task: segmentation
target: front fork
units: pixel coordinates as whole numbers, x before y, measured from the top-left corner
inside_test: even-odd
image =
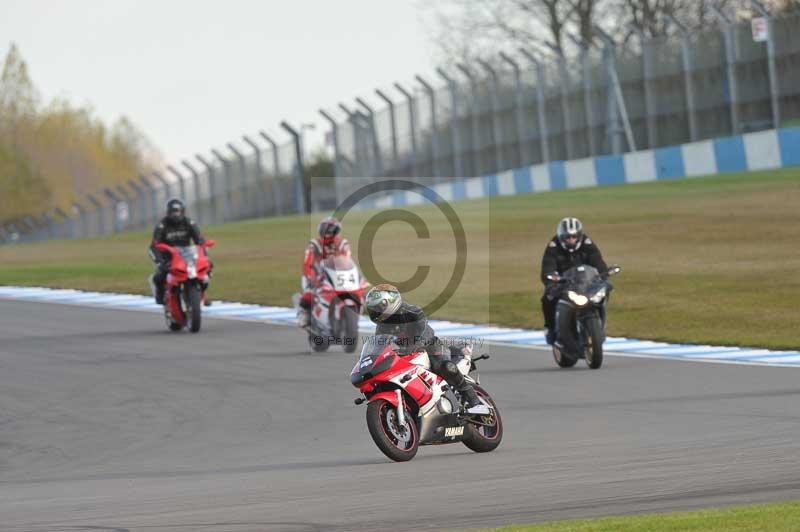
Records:
[[[400,389],[396,389],[395,391],[397,398],[397,410],[398,426],[401,428],[405,426],[405,409],[404,411],[402,392]]]

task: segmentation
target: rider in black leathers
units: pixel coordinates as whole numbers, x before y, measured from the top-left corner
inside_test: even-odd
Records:
[[[594,266],[602,276],[607,273],[608,268],[602,257],[601,253],[594,241],[584,234],[581,222],[576,218],[569,217],[562,219],[559,223],[556,234],[547,245],[542,261],[541,272],[541,280],[545,287],[544,294],[541,299],[542,310],[547,331],[546,335],[547,343],[552,345],[556,339],[555,322],[556,308],[560,294],[560,288],[558,284],[548,279],[547,276],[554,273],[560,275],[574,266],[587,265]]]
[[[151,277],[151,281],[154,286],[156,303],[163,305],[166,277],[170,269],[171,257],[170,253],[157,250],[154,246],[159,243],[163,243],[173,246],[189,246],[193,242],[198,245],[204,243],[205,239],[201,233],[197,224],[185,215],[185,205],[180,199],[174,198],[168,201],[166,214],[155,228],[153,234],[153,238],[149,249],[149,253],[155,264],[156,270]]]
[[[386,334],[396,336],[397,352],[408,354],[426,349],[430,359],[431,371],[441,376],[451,387],[459,392],[469,412],[474,408],[483,404],[471,384],[466,380],[450,357],[460,354],[464,348],[456,346],[445,347],[439,340],[430,326],[424,312],[420,307],[404,302],[397,288],[388,284],[382,284],[371,288],[366,297],[366,306],[369,317],[376,325],[375,335]]]

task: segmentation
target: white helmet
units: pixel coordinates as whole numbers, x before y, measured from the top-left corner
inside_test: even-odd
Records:
[[[571,253],[577,250],[581,247],[583,239],[583,226],[579,219],[572,217],[566,217],[559,222],[557,230],[557,238],[562,248]]]

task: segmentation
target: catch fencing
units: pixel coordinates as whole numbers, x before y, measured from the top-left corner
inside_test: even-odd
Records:
[[[411,176],[417,184],[433,186],[462,177],[495,175],[504,171],[548,163],[645,150],[791,125],[800,119],[800,15],[771,18],[764,11],[759,21],[734,22],[717,12],[718,27],[692,34],[674,22],[674,35],[652,39],[636,38],[622,46],[601,33],[592,48],[582,48],[576,56],[547,60],[526,50],[437,71],[437,83],[417,75],[413,85],[394,84],[392,90],[376,90],[374,99],[356,98],[352,104],[341,103],[336,114],[319,110],[330,127],[329,140],[334,152],[335,178],[308,180],[304,174],[302,135],[285,123],[281,124],[293,140],[279,144],[263,131],[254,139],[249,137],[147,176],[134,176],[125,183],[89,194],[67,212],[57,208],[35,216],[26,216],[0,224],[0,242],[12,243],[54,238],[81,238],[152,227],[163,214],[168,197],[184,198],[193,218],[203,225],[253,218],[332,209],[345,198],[371,181]],[[767,40],[755,42],[754,24],[767,31],[757,32]]]
[[[337,176],[436,176],[440,178],[487,175],[536,164],[655,148],[779,127],[800,118],[800,16],[757,20],[769,29],[766,42],[755,42],[751,21],[735,23],[718,12],[718,27],[698,33],[689,33],[679,26],[674,36],[653,39],[635,38],[623,47],[602,35],[593,47],[581,49],[578,56],[547,61],[527,51],[437,71],[437,83],[417,75],[413,86],[396,84],[392,91],[376,90],[374,100],[382,104],[381,108],[360,97],[353,105],[339,104],[345,120],[335,121],[329,113],[322,114],[331,125],[336,157]]]

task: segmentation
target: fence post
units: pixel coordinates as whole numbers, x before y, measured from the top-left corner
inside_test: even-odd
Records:
[[[591,101],[592,82],[591,77],[591,68],[588,55],[589,47],[583,40],[579,39],[572,34],[568,34],[569,39],[580,49],[579,56],[581,67],[581,73],[583,92],[583,102],[586,121],[586,126],[589,155],[593,156],[597,155],[597,145],[594,133],[595,120],[594,119],[594,107]]]
[[[692,73],[693,73],[693,65],[691,49],[691,37],[686,27],[681,23],[672,15],[668,15],[668,20],[677,27],[681,39],[682,65],[684,80],[687,116],[689,125],[690,141],[695,142],[698,138],[698,133]]]
[[[266,215],[266,197],[267,193],[265,185],[265,178],[261,153],[261,150],[257,144],[245,134],[242,138],[245,143],[253,149],[255,157],[256,171],[257,173],[255,182],[258,190],[257,198],[255,202],[257,212],[256,213],[257,218]]]
[[[550,160],[549,149],[549,131],[545,111],[545,100],[544,89],[546,82],[545,73],[541,62],[537,59],[527,50],[523,48],[519,48],[520,53],[534,65],[537,75],[536,91],[537,111],[537,115],[540,139],[540,147],[542,155],[542,162],[547,164]]]
[[[157,197],[157,190],[149,180],[143,175],[139,175],[139,180],[145,188],[149,191],[151,208],[151,222],[154,226],[156,224],[159,218],[159,213]]]
[[[323,118],[328,121],[331,127],[331,135],[334,151],[334,184],[337,206],[345,199],[341,182],[344,178],[341,166],[341,158],[338,133],[338,125],[333,117],[322,109],[317,110]],[[396,148],[397,150],[396,140],[393,135],[393,164],[396,169],[397,157]],[[393,117],[393,109],[392,114]],[[393,133],[394,136],[394,128]]]
[[[480,151],[480,129],[477,88],[475,78],[472,72],[466,65],[460,63],[455,66],[468,80],[470,87],[470,113],[471,129],[470,133],[472,153],[473,169],[473,175],[479,176],[483,172],[482,159]]]
[[[407,99],[409,110],[409,120],[411,147],[412,152],[411,159],[412,177],[419,177],[418,166],[418,152],[416,132],[416,120],[415,101],[412,94],[396,81],[393,86]]]
[[[226,158],[216,149],[212,148],[210,151],[222,165],[224,176],[223,213],[223,221],[229,221],[231,216],[232,202],[231,192],[232,180],[231,174],[230,161]]]
[[[394,175],[398,168],[399,163],[398,146],[397,131],[395,107],[394,103],[384,92],[379,89],[375,89],[375,94],[387,104],[389,111],[391,134],[392,158],[392,170],[386,174],[389,175]],[[337,144],[336,135],[336,126],[334,121],[333,126],[334,131],[335,149]]]
[[[147,217],[146,199],[144,191],[133,179],[127,181],[128,186],[137,194],[137,202],[139,206],[139,222],[136,226],[141,225],[142,227],[146,227]]]
[[[490,95],[492,110],[492,119],[493,133],[495,148],[495,173],[507,168],[504,158],[503,150],[504,140],[500,118],[500,105],[498,91],[498,78],[497,73],[493,67],[487,62],[481,59],[477,59],[477,62],[486,70],[489,75],[491,80],[490,87]]]
[[[751,0],[751,4],[766,21],[767,27],[767,51],[771,106],[773,123],[773,128],[779,128],[781,123],[780,110],[780,99],[778,79],[776,64],[776,57],[774,33],[774,22],[771,14],[759,0]]]
[[[187,160],[182,160],[181,164],[189,171],[192,176],[193,183],[194,203],[194,207],[197,214],[198,223],[205,223],[207,219],[203,214],[203,210],[201,206],[201,190],[199,173],[197,171]]]
[[[273,179],[273,192],[274,212],[278,215],[283,214],[283,205],[281,189],[279,179],[280,174],[281,176],[279,153],[277,143],[267,133],[262,130],[259,134],[263,138],[270,144],[272,150],[274,174]]]
[[[613,153],[618,154],[622,152],[620,135],[624,132],[627,139],[629,151],[636,151],[636,146],[625,103],[617,73],[615,57],[615,43],[611,37],[598,27],[593,27],[594,31],[604,44],[604,52],[609,82],[608,100],[609,118],[609,133],[612,137]],[[619,127],[618,121],[621,116],[623,127]]]
[[[365,168],[363,163],[361,126],[358,120],[358,114],[350,109],[348,106],[340,102],[338,106],[347,116],[352,128],[353,158],[351,166],[352,173],[352,177],[364,177],[369,173]]]
[[[366,111],[369,118],[374,163],[373,168],[375,171],[376,176],[384,176],[384,170],[376,127],[374,114],[374,110],[362,98],[358,97],[354,100]]]
[[[632,29],[639,39],[642,52],[644,102],[648,148],[653,148],[658,144],[657,135],[656,113],[657,107],[652,89],[653,67],[652,48],[642,29],[635,26]]]
[[[292,136],[295,148],[296,163],[295,168],[295,173],[298,185],[297,206],[297,212],[308,214],[311,212],[310,191],[305,180],[304,164],[300,133],[285,121],[280,122],[280,126]]]
[[[116,186],[117,191],[119,192],[123,199],[126,204],[127,212],[127,221],[129,227],[133,225],[133,203],[132,198],[126,189],[120,184]]]
[[[80,204],[73,202],[71,208],[71,212],[73,216],[78,216],[80,221],[80,228],[83,233],[83,237],[88,237],[88,229],[87,222],[84,210]],[[78,234],[78,229],[73,219],[70,230],[70,238],[74,239],[82,237]]]
[[[726,55],[727,75],[730,103],[731,129],[734,136],[740,131],[738,101],[738,85],[736,73],[736,65],[737,61],[734,38],[734,27],[731,21],[720,9],[711,4],[710,9],[717,19],[722,29]]]
[[[186,195],[186,191],[183,176],[171,165],[167,165],[167,170],[175,176],[179,185],[179,189],[180,199],[185,202],[188,207],[188,199]]]
[[[216,174],[215,169],[201,154],[196,154],[195,157],[201,164],[205,168],[208,175],[209,189],[209,197],[210,219],[209,223],[218,223],[217,195],[216,180]]]
[[[250,200],[251,196],[248,192],[247,188],[246,165],[246,160],[242,153],[230,141],[226,145],[230,151],[234,154],[237,159],[239,168],[240,193],[239,194],[240,201],[238,206],[239,214],[239,219],[251,216],[252,209]]]
[[[518,143],[519,167],[531,163],[528,153],[527,138],[525,126],[524,107],[524,94],[520,67],[517,62],[504,52],[500,52],[499,55],[503,61],[507,63],[512,69],[514,73],[515,87],[515,108],[514,112]]]
[[[113,233],[121,232],[120,221],[117,210],[117,206],[121,201],[114,193],[110,188],[104,188],[103,192],[106,197],[111,201],[111,209],[113,224]]]
[[[95,208],[98,213],[98,235],[102,235],[106,233],[105,228],[105,217],[103,204],[99,201],[98,201],[96,197],[91,194],[87,194],[86,197],[89,201]]]
[[[558,66],[560,81],[560,99],[562,115],[564,144],[566,155],[566,159],[571,159],[575,157],[574,148],[571,136],[572,134],[572,125],[568,99],[570,83],[571,82],[567,68],[566,59],[561,49],[550,42],[545,42],[545,44],[556,56],[556,62]]]
[[[44,222],[44,227],[46,234],[47,239],[54,239],[55,237],[54,222],[53,217],[50,212],[45,211],[41,214],[41,218]]]
[[[463,149],[461,145],[459,121],[458,88],[454,80],[441,68],[437,68],[436,72],[446,83],[450,92],[452,113],[451,126],[451,136],[454,177],[465,177],[463,165]]]
[[[436,108],[436,101],[435,92],[432,86],[420,75],[415,75],[415,79],[419,82],[429,99],[429,108],[431,119],[431,169],[432,177],[441,177],[442,172],[439,171],[439,161],[440,153],[438,141],[438,128]]]
[[[161,183],[164,193],[164,203],[171,199],[172,195],[171,187],[169,181],[159,172],[155,171],[151,173],[156,179],[157,181]]]
[[[23,221],[30,231],[29,234],[30,236],[29,241],[34,241],[39,240],[41,236],[40,233],[40,227],[36,223],[34,219],[30,216],[24,216]]]

